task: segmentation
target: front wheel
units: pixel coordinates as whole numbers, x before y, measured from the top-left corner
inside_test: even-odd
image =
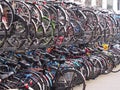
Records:
[[[82,73],[77,70],[73,69],[66,69],[62,71],[60,71],[62,72],[58,74],[55,81],[54,86],[55,84],[55,90],[73,90],[73,87],[77,86],[75,85],[80,85],[81,87],[80,86],[81,89],[79,90],[85,90],[86,85],[85,84],[85,79]]]

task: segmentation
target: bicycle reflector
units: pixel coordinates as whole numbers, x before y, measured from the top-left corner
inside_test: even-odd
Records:
[[[49,54],[51,52],[53,48],[47,48],[47,50],[46,50]]]
[[[29,87],[27,83],[23,85],[26,87],[24,88],[28,89]]]
[[[102,44],[103,49],[106,51],[109,49],[109,45],[107,44]]]
[[[32,80],[28,83],[31,85],[33,85],[33,81]]]

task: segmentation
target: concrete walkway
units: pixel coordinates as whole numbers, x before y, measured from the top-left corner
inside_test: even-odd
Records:
[[[86,86],[87,84],[86,89],[87,90],[120,90],[120,72],[116,72],[118,73],[110,73],[106,75],[102,75],[98,76],[95,80],[90,80],[86,82]],[[79,86],[78,86],[73,89],[75,90],[81,90]],[[118,65],[116,69],[119,69],[120,68],[120,64],[119,67]]]

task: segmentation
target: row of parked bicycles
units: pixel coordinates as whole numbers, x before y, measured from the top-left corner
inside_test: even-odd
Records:
[[[85,90],[86,86],[86,80],[94,79],[102,74],[107,74],[111,72],[116,72],[120,71],[119,69],[117,70],[113,68],[120,64],[120,38],[119,40],[120,34],[120,16],[113,11],[100,9],[101,8],[87,7],[75,3],[56,1],[51,1],[29,0],[0,0],[0,90],[8,90],[12,89],[21,90],[73,90],[74,86],[80,85],[81,89],[79,90]]]

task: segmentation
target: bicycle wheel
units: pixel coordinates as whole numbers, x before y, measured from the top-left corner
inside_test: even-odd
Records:
[[[7,31],[4,24],[1,22],[0,27],[0,48],[3,46],[6,40],[7,36]]]
[[[84,61],[81,57],[82,63],[79,59],[79,61],[82,65],[82,68],[81,66],[80,71],[84,76],[86,80],[89,80],[90,72],[90,70],[86,62],[84,62]]]
[[[10,79],[6,81],[6,83],[10,88],[11,89],[23,89],[24,90],[25,89],[23,81],[18,78],[13,76],[12,78],[8,78]]]
[[[120,62],[120,57],[118,53],[117,54],[115,53],[113,57],[114,66],[115,68],[112,69],[112,72],[115,73],[119,72],[120,71],[120,67],[119,69],[117,66],[119,66]]]
[[[60,6],[58,5],[54,5],[55,9],[56,7],[57,16],[56,14],[57,18],[57,22],[58,20],[61,24],[62,22],[62,26],[65,26],[67,22],[68,20],[69,22],[68,18],[68,15],[67,15],[65,10]]]
[[[43,15],[42,18],[42,23],[46,31],[49,29],[51,21],[50,14],[48,10],[50,8],[46,6],[41,6],[43,7],[39,10],[41,10]]]
[[[84,59],[86,64],[89,70],[89,77],[88,75],[87,79],[94,79],[94,76],[93,78],[94,74],[94,65],[93,64],[89,59],[85,58]]]
[[[0,86],[0,90],[7,90],[11,88],[9,87],[8,86],[1,83]]]
[[[87,16],[80,10],[74,9],[73,10],[76,16],[75,20],[77,20],[80,24],[82,27],[86,24],[87,20]]]
[[[33,77],[36,78],[42,87],[42,90],[51,90],[47,87],[49,86],[46,81],[46,77],[40,72],[29,70],[25,70],[21,72],[24,72],[22,73],[32,74]]]
[[[93,31],[93,35],[91,40],[93,41],[91,42],[96,42],[97,41],[101,38],[102,32],[102,28],[100,24],[98,24],[97,27],[95,27]]]
[[[21,78],[19,79],[25,82],[23,83],[26,83],[32,88],[35,90],[42,90],[42,85],[39,80],[40,80],[35,74],[31,73],[27,72],[29,73],[23,72],[25,73],[19,73],[15,76],[18,78]],[[30,83],[32,80],[32,85],[30,85]]]
[[[73,69],[65,69],[67,70],[62,70],[62,73],[57,76],[55,80],[55,90],[72,90],[74,86],[78,85],[79,83],[81,87],[81,90],[85,90],[86,84],[85,86],[85,81],[84,76],[81,74],[82,73],[77,70]]]
[[[26,41],[28,37],[28,31],[27,33],[28,27],[26,22],[25,22],[23,18],[17,15],[15,15],[16,20],[15,18],[14,23],[10,29],[10,31],[7,37],[7,44],[6,45],[11,47],[18,48],[22,47],[23,45]]]
[[[9,2],[5,1],[7,0],[2,1],[4,0],[0,0],[0,5],[1,5],[3,9],[3,14],[2,12],[3,17],[2,15],[2,20],[5,24],[6,29],[9,29],[11,26],[13,22],[14,16],[14,11],[12,7]]]
[[[37,31],[37,27],[34,21],[35,20],[31,20],[31,23],[28,28],[30,29],[28,31],[27,29],[27,34],[28,34],[26,42],[25,42],[23,46],[22,44],[22,47],[26,47],[26,45],[29,49],[32,45],[33,46],[38,44],[36,32]]]
[[[51,5],[47,4],[47,6],[50,8],[46,9],[49,11],[50,15],[50,19],[56,22],[57,22],[57,17],[58,19],[57,14],[55,7]]]
[[[107,23],[105,17],[105,15],[100,13],[97,14],[98,18],[98,21],[101,26],[103,27],[101,28],[106,28],[107,27]]]
[[[26,22],[30,23],[31,21],[31,15],[30,10],[28,6],[25,2],[16,0],[12,2],[11,1],[11,5],[15,11],[15,14],[22,16],[25,20]],[[26,18],[24,18],[24,17],[25,17]]]
[[[93,11],[89,10],[82,10],[82,12],[86,15],[87,19],[87,24],[91,26],[93,28],[97,26],[98,24],[98,19],[96,15]]]
[[[106,69],[107,69],[107,65],[105,61],[105,57],[101,54],[98,52],[96,53],[98,54],[96,54],[99,59],[101,63],[101,74],[105,73]]]
[[[42,12],[40,11],[38,6],[37,5],[26,1],[26,3],[28,6],[30,10],[31,17],[34,19],[36,19],[36,23],[35,21],[36,25],[40,25],[38,24],[42,22]]]
[[[91,55],[90,57],[90,61],[91,61],[94,67],[94,73],[93,78],[95,78],[99,75],[101,74],[101,68],[102,70],[101,65],[101,63],[98,58],[97,56]]]
[[[112,61],[112,57],[108,55],[107,55],[102,52],[101,55],[101,57],[103,57],[106,65],[104,69],[104,70],[103,74],[107,74],[111,72],[114,67],[114,62]]]
[[[82,34],[81,38],[77,38],[77,40],[78,42],[79,40],[80,44],[85,44],[91,42],[93,34],[93,32],[92,28],[88,25],[84,25],[83,29],[82,27],[83,31],[83,36]]]
[[[113,69],[114,68],[114,64],[111,57],[112,56],[108,57],[108,60],[106,60],[107,64],[107,70],[105,71],[105,75],[106,74],[110,73]]]
[[[44,46],[42,45],[46,46],[50,44],[51,43],[52,45],[53,41],[53,37],[54,39],[53,35],[53,31],[52,30],[48,30],[45,34],[44,31],[44,29],[42,25],[40,25],[37,33],[37,36],[39,40],[39,45],[40,45]]]
[[[85,63],[84,63],[82,58],[77,58],[79,59],[72,59],[72,63],[73,65],[72,66],[82,73],[85,78],[86,80],[87,78],[87,74],[88,76],[89,71],[86,66]]]

